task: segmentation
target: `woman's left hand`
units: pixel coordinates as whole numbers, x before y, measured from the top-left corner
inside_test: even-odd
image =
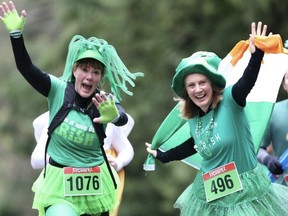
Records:
[[[156,159],[157,155],[157,151],[156,150],[152,150],[151,148],[151,144],[146,142],[145,144],[146,146],[146,151],[150,154],[152,154]]]
[[[93,122],[98,123],[106,123],[113,122],[119,117],[119,113],[114,100],[112,94],[109,94],[110,100],[108,100],[105,94],[105,93],[98,94],[98,92],[92,99],[92,101],[100,112],[100,117],[96,118],[93,119]]]
[[[257,30],[256,27],[256,26],[255,22],[252,22],[251,25],[250,43],[250,49],[251,53],[253,53],[257,50],[256,49],[254,42],[254,36],[266,36],[267,29],[267,25],[263,25],[263,28],[262,26],[262,22],[258,22],[257,26]],[[269,35],[272,34],[271,32]]]

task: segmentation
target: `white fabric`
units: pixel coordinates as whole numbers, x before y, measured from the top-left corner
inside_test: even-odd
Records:
[[[34,135],[36,141],[36,145],[32,153],[31,158],[31,165],[33,169],[42,169],[44,166],[44,161],[45,147],[48,136],[47,132],[48,128],[49,118],[49,112],[45,112],[39,116],[33,121]],[[48,154],[46,158],[47,160],[48,163],[49,158]]]

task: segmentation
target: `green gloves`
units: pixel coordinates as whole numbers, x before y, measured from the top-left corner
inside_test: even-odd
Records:
[[[102,123],[106,123],[113,122],[115,120],[119,117],[119,113],[115,103],[114,100],[107,100],[99,105],[98,109],[100,113],[100,122]]]
[[[2,19],[2,23],[3,22],[5,27],[8,32],[12,37],[15,36],[15,37],[20,36],[20,35],[23,31],[24,26],[26,19],[24,16],[19,17],[19,16],[16,10],[8,11],[7,11],[5,15]]]

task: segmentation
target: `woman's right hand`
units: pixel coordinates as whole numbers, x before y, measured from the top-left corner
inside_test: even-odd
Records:
[[[150,154],[152,154],[156,159],[157,155],[157,151],[156,150],[152,150],[151,148],[151,144],[150,144],[146,142],[145,144],[147,148],[146,147],[146,151]]]
[[[24,9],[21,13],[21,16],[19,17],[18,13],[13,2],[14,1],[9,1],[8,3],[4,2],[0,5],[0,10],[1,14],[0,19],[4,24],[5,27],[9,34],[10,33],[16,31],[21,31],[22,33],[26,19],[26,12]]]

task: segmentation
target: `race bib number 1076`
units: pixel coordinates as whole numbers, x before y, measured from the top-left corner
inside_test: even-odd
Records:
[[[102,184],[101,171],[100,167],[83,168],[65,167],[64,168],[63,180],[64,188],[64,195],[67,196],[93,195],[101,195],[103,192]]]

